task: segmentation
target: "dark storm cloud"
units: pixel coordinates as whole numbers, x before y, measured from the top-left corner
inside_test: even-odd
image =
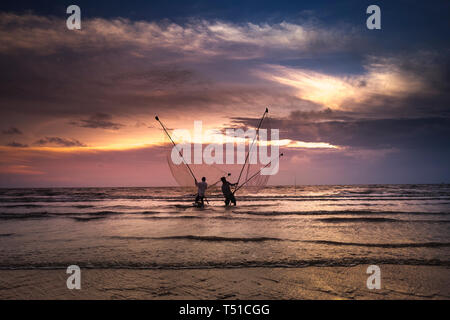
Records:
[[[22,133],[19,129],[14,127],[9,127],[11,128],[2,131],[3,134],[6,135],[21,135]]]
[[[91,116],[89,119],[72,122],[69,124],[75,125],[80,127],[98,129],[96,128],[105,129],[118,130],[125,125],[123,125],[119,123],[112,122],[112,116],[107,114],[102,113],[98,113],[96,114]]]
[[[55,145],[63,147],[83,147],[87,146],[83,143],[75,139],[71,139],[56,137],[47,137],[40,139],[33,144],[41,146],[48,145]]]

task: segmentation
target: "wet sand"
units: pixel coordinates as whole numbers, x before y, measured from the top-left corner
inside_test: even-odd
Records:
[[[367,276],[366,272],[367,264],[351,267],[266,268],[210,269],[164,270],[82,269],[81,282],[81,290],[69,290],[66,286],[67,275],[64,270],[0,270],[0,299],[450,299],[450,268],[441,266],[381,265],[381,290],[369,290],[366,286]]]

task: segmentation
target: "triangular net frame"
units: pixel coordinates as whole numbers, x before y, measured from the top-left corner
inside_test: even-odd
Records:
[[[175,148],[170,140],[164,132],[164,142],[166,153],[166,158],[169,168],[174,179],[179,186],[186,187],[195,187],[193,177],[184,161],[186,161],[194,175],[199,182],[202,177],[206,177],[209,188],[221,186],[220,178],[225,177],[230,183],[236,183],[240,174],[239,185],[245,184],[240,190],[246,189],[250,192],[257,192],[266,186],[269,180],[270,176],[261,174],[261,169],[265,166],[259,161],[260,141],[263,135],[264,129],[266,133],[268,157],[273,157],[270,155],[271,131],[271,122],[267,113],[261,124],[260,131],[256,130],[261,119],[245,119],[246,127],[240,129],[253,129],[257,136],[248,137],[243,141],[238,143],[245,143],[245,157],[251,151],[244,166],[241,156],[241,162],[237,164],[237,142],[234,146],[234,163],[227,163],[226,158],[227,147],[223,144],[223,163],[216,163],[208,164],[204,161],[200,164],[195,164],[193,160],[194,154],[194,145],[191,146],[191,157],[189,162],[187,159],[176,164],[172,158],[173,154],[183,154],[183,148],[173,149]],[[174,142],[178,145],[183,142],[181,138],[173,135],[173,130],[168,130]],[[207,146],[206,145],[201,146],[202,154]],[[251,161],[254,153],[256,153],[256,160]],[[234,129],[239,129],[235,124]]]

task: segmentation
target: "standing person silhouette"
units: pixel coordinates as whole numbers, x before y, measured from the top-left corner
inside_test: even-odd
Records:
[[[222,177],[221,179],[222,183],[222,187],[221,187],[223,194],[225,198],[225,205],[227,206],[231,203],[233,203],[234,206],[236,206],[236,200],[233,193],[230,188],[230,186],[234,186],[237,184],[233,184],[227,181],[225,177]]]
[[[195,181],[195,185],[197,186],[198,190],[197,196],[196,196],[195,200],[195,204],[198,206],[203,207],[204,205],[205,192],[207,188],[206,178],[204,177],[202,177],[201,182],[197,182],[196,178]]]

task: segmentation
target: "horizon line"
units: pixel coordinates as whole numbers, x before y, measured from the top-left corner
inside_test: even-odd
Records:
[[[269,187],[287,187],[322,186],[370,186],[393,185],[450,185],[450,182],[442,182],[438,183],[360,183],[338,184],[300,184],[294,185],[289,184],[269,185],[262,188],[263,189]],[[191,188],[190,186],[170,186],[166,185],[164,186],[54,186],[42,187],[44,186],[36,187],[29,186],[25,187],[6,187],[0,186],[0,189],[49,189],[53,188],[68,189],[83,188],[87,189],[102,188]],[[192,188],[195,188],[193,184]]]

